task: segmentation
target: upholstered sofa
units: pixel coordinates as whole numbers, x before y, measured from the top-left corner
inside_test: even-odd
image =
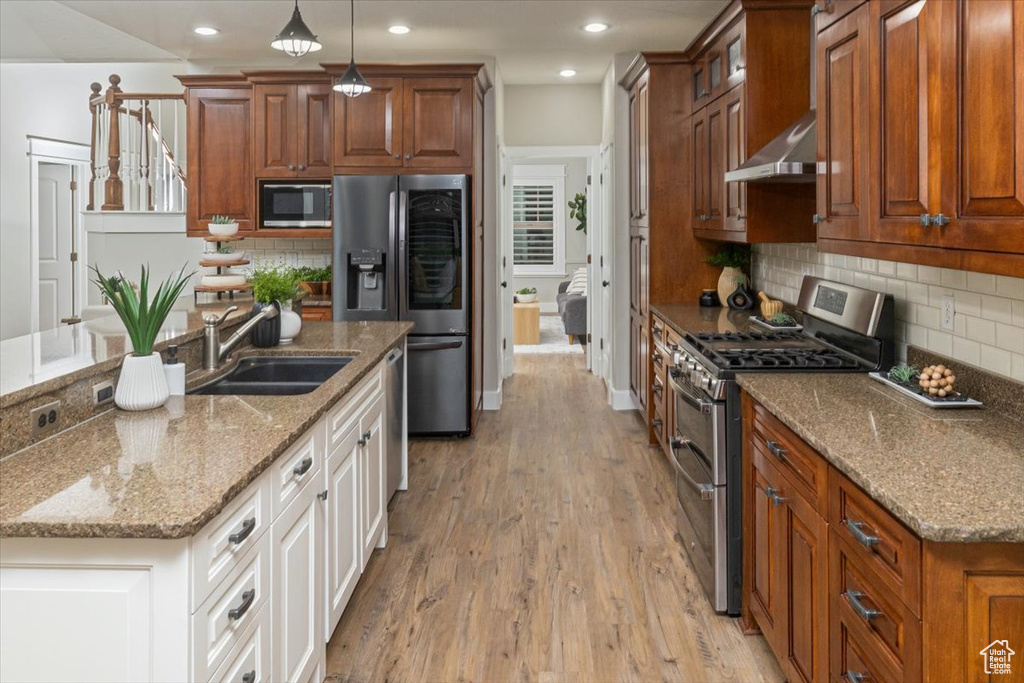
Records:
[[[572,294],[565,292],[570,285],[570,281],[565,281],[559,284],[556,300],[559,314],[563,322],[565,333],[574,339],[578,339],[581,345],[586,346],[587,328],[587,298],[585,294]]]

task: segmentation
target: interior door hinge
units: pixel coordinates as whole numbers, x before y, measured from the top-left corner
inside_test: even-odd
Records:
[[[592,334],[590,333],[587,334],[587,339],[588,343],[592,343]]]
[[[70,182],[70,189],[73,191],[77,190],[77,182],[73,180],[71,181]]]
[[[591,185],[592,183],[592,176],[589,174],[588,173],[587,180],[587,185]]]
[[[603,344],[603,338],[599,339],[599,347],[602,351],[604,347]]]
[[[506,184],[506,176],[504,173],[502,176],[502,186],[504,187]]]
[[[507,339],[503,339],[502,342],[502,346],[503,350],[507,350]]]
[[[70,261],[73,262],[77,262],[78,258],[78,256],[77,252],[71,252],[70,257]]]

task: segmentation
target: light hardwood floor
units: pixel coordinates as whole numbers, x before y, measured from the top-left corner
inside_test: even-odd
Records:
[[[660,451],[647,447],[642,426],[634,412],[614,412],[606,403],[604,383],[586,372],[583,356],[538,355],[517,357],[516,375],[505,383],[502,411],[484,414],[475,440],[414,441],[410,448],[410,490],[398,494],[392,504],[386,549],[376,551],[326,651],[330,681],[779,681],[783,679],[762,638],[742,636],[734,619],[714,615],[674,535],[672,475]]]

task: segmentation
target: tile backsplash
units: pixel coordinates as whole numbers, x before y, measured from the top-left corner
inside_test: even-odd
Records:
[[[250,261],[254,264],[268,264],[279,263],[292,266],[307,266],[320,267],[331,263],[332,253],[332,241],[328,239],[284,239],[248,238],[230,245],[246,252]]]
[[[1024,382],[1024,279],[818,252],[813,244],[763,244],[754,246],[752,274],[755,287],[792,304],[797,300],[802,276],[811,275],[892,294],[895,300],[897,351],[904,358],[909,344]],[[954,330],[944,330],[941,325],[942,299],[949,296],[955,301]]]

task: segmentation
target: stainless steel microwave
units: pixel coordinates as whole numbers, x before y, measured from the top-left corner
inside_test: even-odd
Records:
[[[261,228],[331,228],[331,183],[307,183],[303,184],[266,182],[262,184],[261,193],[262,212],[261,217]]]

